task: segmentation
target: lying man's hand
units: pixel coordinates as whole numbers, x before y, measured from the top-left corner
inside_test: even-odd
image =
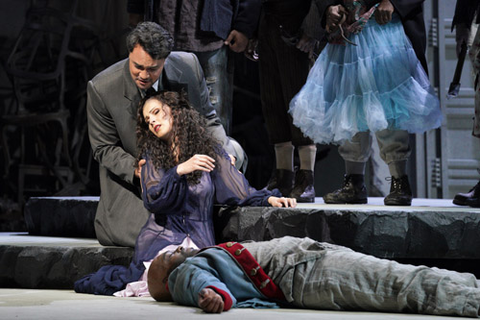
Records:
[[[200,308],[204,311],[208,313],[220,313],[223,311],[224,307],[224,302],[221,296],[218,294],[213,290],[209,288],[203,288],[199,294],[198,304]]]

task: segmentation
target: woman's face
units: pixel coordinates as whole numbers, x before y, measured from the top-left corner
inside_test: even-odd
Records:
[[[173,120],[171,114],[171,108],[167,105],[166,105],[155,99],[148,99],[143,108],[143,113],[144,119],[147,124],[150,131],[156,136],[161,139],[165,141],[169,141],[173,126]]]

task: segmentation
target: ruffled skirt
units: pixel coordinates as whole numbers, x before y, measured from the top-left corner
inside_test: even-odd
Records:
[[[310,71],[306,84],[290,103],[290,112],[293,118],[293,122],[306,135],[317,143],[331,143],[340,144],[352,138],[358,132],[370,131],[374,132],[386,129],[397,130],[405,130],[411,133],[420,133],[439,127],[442,120],[442,116],[438,98],[408,39],[398,16],[395,14],[391,22],[382,26],[378,25],[374,18],[370,19],[363,30],[358,34],[351,34],[348,38],[358,46],[329,44],[326,46]]]

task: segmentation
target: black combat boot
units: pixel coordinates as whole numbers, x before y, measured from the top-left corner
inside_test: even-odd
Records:
[[[457,205],[465,206],[466,205],[471,205],[468,203],[472,203],[473,204],[478,202],[480,206],[480,180],[474,187],[470,189],[468,193],[460,193],[456,194],[453,200],[453,203]]]
[[[384,198],[384,204],[387,205],[410,206],[412,201],[412,194],[407,174],[399,178],[391,177],[391,183],[390,194]]]
[[[267,190],[272,190],[276,188],[281,192],[282,196],[288,197],[293,188],[294,180],[294,172],[289,170],[281,169],[275,169],[267,185]]]
[[[368,200],[367,199],[367,192],[366,187],[364,181],[364,175],[358,174],[350,174],[344,176],[344,183],[342,188],[327,194],[323,198],[325,203],[330,204],[366,204]]]
[[[314,174],[312,170],[298,170],[296,173],[294,187],[292,191],[288,197],[295,198],[299,202],[314,202],[315,200],[314,178]]]

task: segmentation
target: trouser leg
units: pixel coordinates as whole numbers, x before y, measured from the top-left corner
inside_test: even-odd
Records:
[[[352,174],[359,174],[364,175],[365,171],[365,165],[369,158],[372,152],[371,148],[372,138],[369,132],[360,132],[353,136],[352,141],[347,141],[342,145],[338,148],[338,152],[345,161],[346,173],[347,175]]]
[[[229,70],[228,47],[224,46],[217,50],[206,52],[194,52],[198,58],[203,70],[210,96],[210,100],[217,113],[224,127],[227,134],[231,132],[232,119],[233,79],[233,70]]]
[[[472,134],[477,137],[480,137],[480,90],[478,90],[479,86],[480,64],[480,28],[478,28],[475,34],[471,48],[469,51],[469,54],[472,65],[474,77],[475,101],[475,109],[473,129]]]
[[[409,135],[407,131],[401,130],[384,130],[376,132],[376,136],[380,151],[380,156],[385,163],[389,166],[390,173],[393,177],[398,178],[404,176],[406,173],[406,163],[411,153],[411,150],[409,142]]]
[[[299,275],[294,274],[294,304],[301,307],[323,309],[346,310],[365,310],[391,312],[412,312],[429,314],[446,315],[477,316],[479,311],[480,303],[480,289],[477,281],[472,274],[460,273],[441,269],[401,264],[396,262],[354,252],[346,250],[327,250],[324,256],[313,263],[308,261],[305,268],[297,267]]]
[[[259,28],[259,69],[262,109],[270,141],[273,144],[281,143],[291,141],[296,146],[311,145],[312,141],[304,136],[300,129],[294,126],[292,118],[288,112],[290,101],[305,83],[308,75],[309,67],[308,55],[295,48],[295,46],[289,46],[281,39],[278,21],[270,15],[262,15]]]

